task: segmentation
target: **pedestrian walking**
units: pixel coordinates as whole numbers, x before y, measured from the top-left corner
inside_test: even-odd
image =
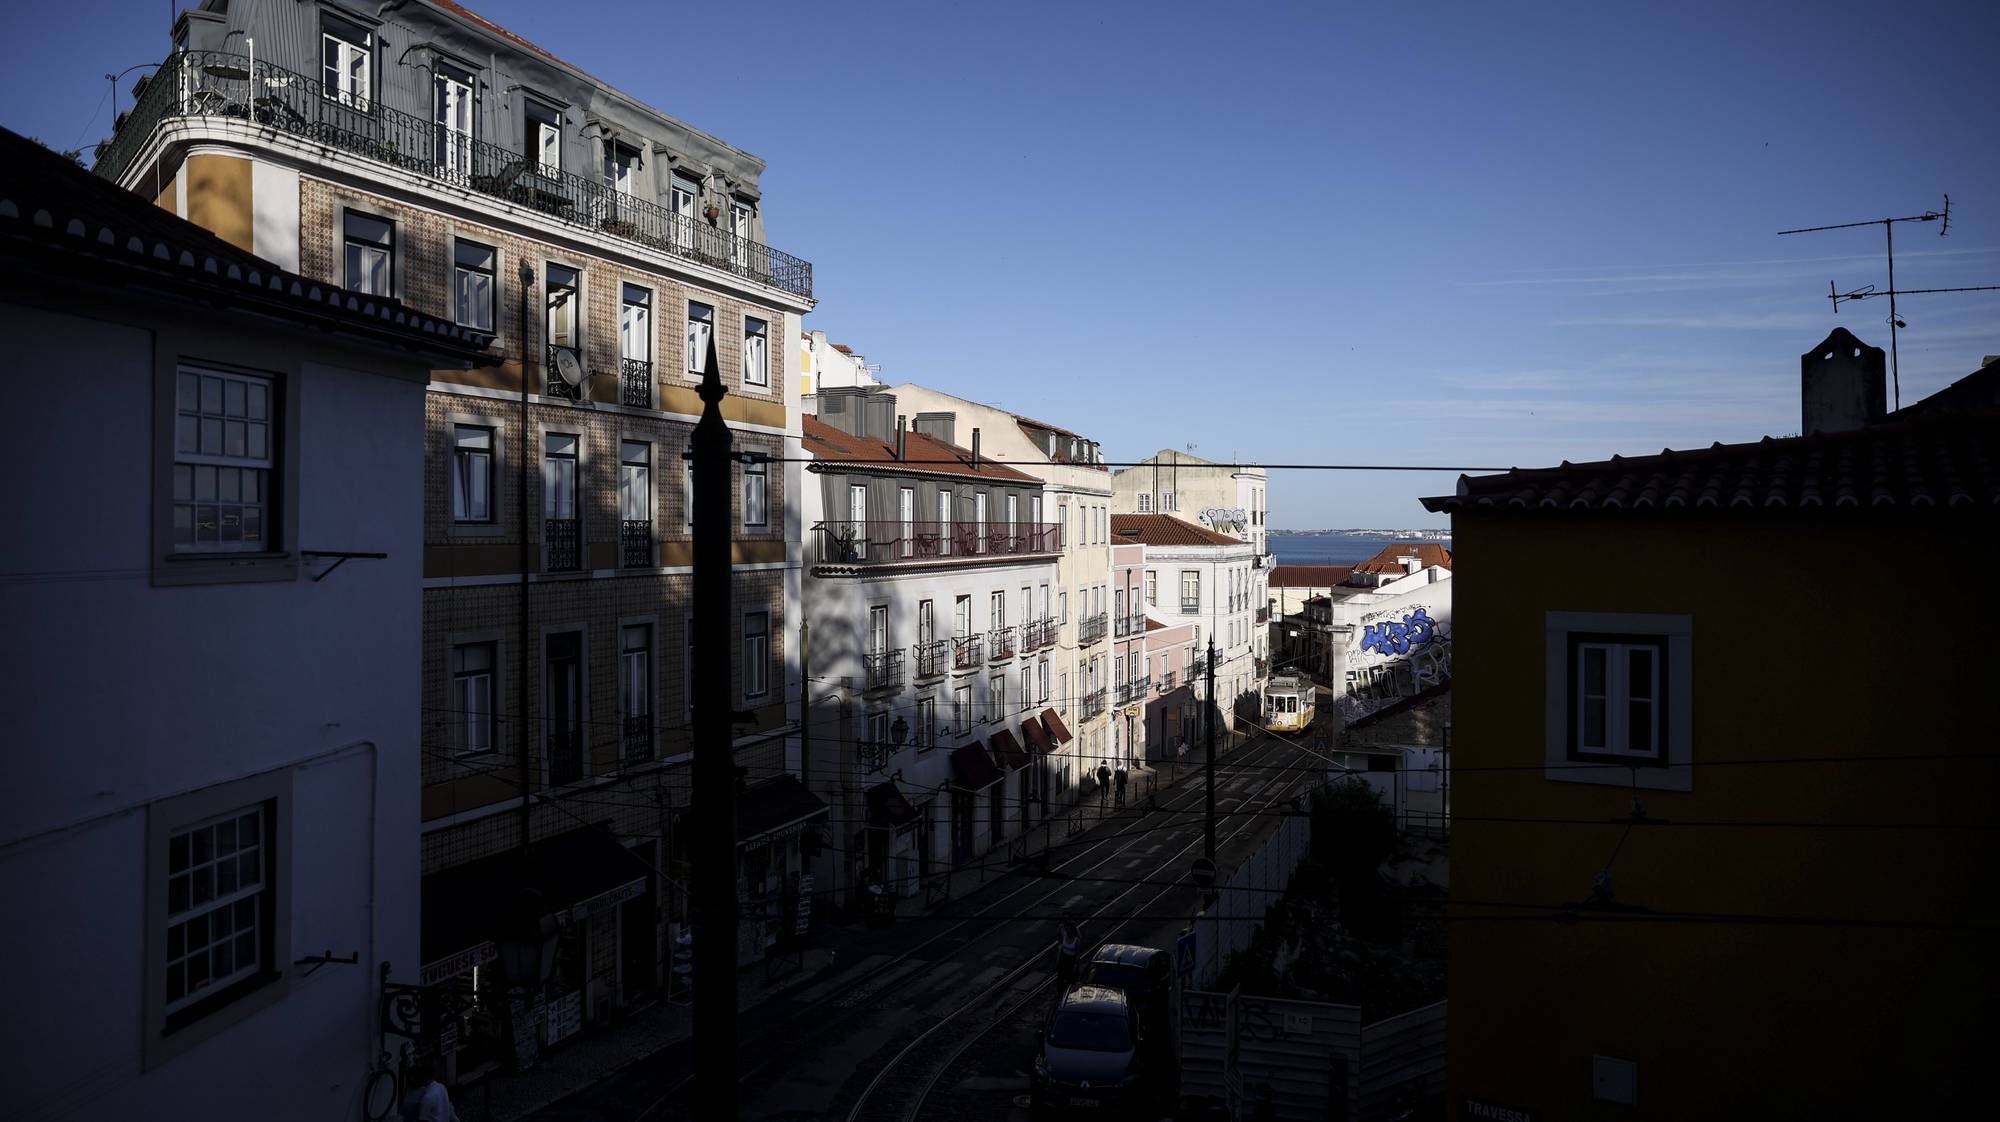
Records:
[[[1074,979],[1077,959],[1081,949],[1080,933],[1073,919],[1066,917],[1060,923],[1057,964],[1058,1002],[1067,992]]]
[[[410,1122],[458,1122],[458,1117],[450,1101],[447,1088],[437,1080],[433,1061],[427,1057],[416,1060],[411,1066],[402,1108],[403,1117]]]
[[[1128,775],[1126,765],[1121,762],[1115,773],[1115,795],[1114,806],[1123,807]]]

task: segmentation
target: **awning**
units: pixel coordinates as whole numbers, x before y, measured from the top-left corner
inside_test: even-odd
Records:
[[[892,781],[884,781],[867,788],[865,794],[868,825],[875,827],[896,827],[915,820],[919,815],[899,785]]]
[[[828,807],[823,801],[806,789],[797,775],[783,774],[747,787],[738,798],[736,818],[736,834],[739,846],[784,839],[801,832],[811,820],[829,815]]]
[[[954,786],[967,790],[979,791],[1002,779],[1002,775],[979,743],[975,742],[952,751],[950,756]]]
[[[1038,718],[1031,718],[1021,723],[1021,729],[1029,751],[1042,755],[1048,755],[1054,751],[1054,746],[1045,727]]]
[[[1029,761],[1029,757],[1022,749],[1011,731],[1002,729],[989,736],[988,745],[994,756],[1006,770],[1014,770],[1024,767]]]
[[[543,916],[572,911],[579,919],[643,894],[648,867],[604,828],[593,824],[534,844],[525,863],[518,851],[510,850],[422,877],[420,955],[426,982],[439,981],[497,957],[487,946],[517,939]]]
[[[1058,745],[1070,742],[1073,738],[1053,708],[1047,708],[1041,715],[1041,720],[1052,738],[1054,743]]]

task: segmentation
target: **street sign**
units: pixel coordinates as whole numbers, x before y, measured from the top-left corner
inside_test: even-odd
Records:
[[[1197,857],[1190,864],[1190,876],[1196,885],[1204,889],[1212,888],[1216,879],[1216,868],[1214,862],[1205,857]]]

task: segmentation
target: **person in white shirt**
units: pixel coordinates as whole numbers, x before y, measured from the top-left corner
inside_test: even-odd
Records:
[[[412,1065],[404,1099],[403,1115],[410,1122],[458,1122],[458,1117],[450,1101],[446,1087],[436,1079],[432,1061],[422,1058]]]

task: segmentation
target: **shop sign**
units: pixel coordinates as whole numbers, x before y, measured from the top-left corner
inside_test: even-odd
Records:
[[[810,915],[816,880],[813,873],[805,873],[800,875],[798,882],[798,898],[795,927],[795,935],[801,937],[809,935]]]
[[[437,1054],[441,1057],[448,1057],[460,1049],[460,1038],[459,1025],[454,1021],[446,1024],[439,1032],[437,1047]]]
[[[578,990],[564,995],[548,1006],[546,1016],[546,1044],[553,1045],[579,1032],[582,1025],[582,992]]]
[[[1538,1116],[1531,1111],[1461,1096],[1462,1117],[1485,1122],[1538,1122]]]
[[[474,968],[488,964],[497,958],[497,946],[493,941],[488,941],[425,965],[420,971],[420,985],[427,987],[458,976]]]
[[[580,922],[613,909],[624,902],[638,898],[644,893],[644,878],[640,878],[576,904],[569,911],[570,919]]]

